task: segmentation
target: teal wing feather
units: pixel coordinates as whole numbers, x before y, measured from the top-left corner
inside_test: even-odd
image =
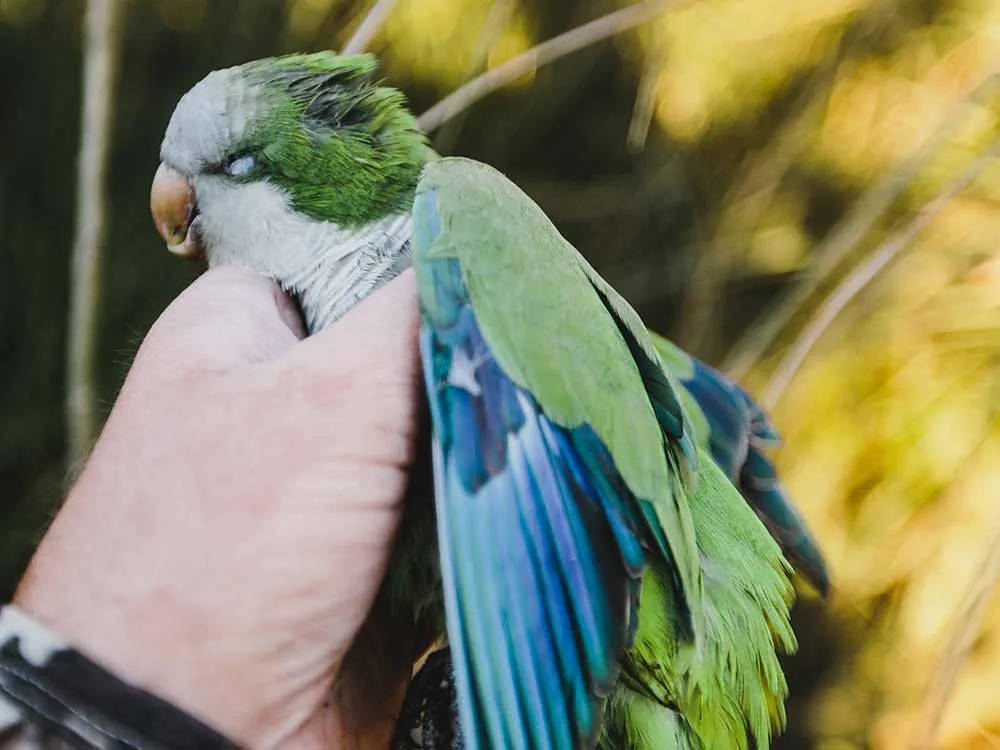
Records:
[[[685,352],[667,339],[651,333],[652,339],[664,363],[690,397],[687,401],[688,411],[699,434],[700,441],[708,447],[714,460],[736,486],[776,540],[795,569],[824,597],[828,594],[830,582],[826,564],[817,542],[792,500],[783,489],[767,450],[780,442],[780,437],[763,408],[749,394],[722,374]]]
[[[603,698],[614,682],[620,658],[635,635],[640,576],[650,558],[665,570],[676,608],[677,639],[695,644],[703,631],[700,568],[686,493],[694,475],[695,437],[676,392],[637,316],[593,280],[590,269],[532,201],[496,171],[468,160],[445,159],[426,166],[414,204],[414,259],[422,313],[421,352],[434,432],[435,495],[449,641],[454,665],[460,716],[467,748],[572,748],[592,745],[598,736]]]

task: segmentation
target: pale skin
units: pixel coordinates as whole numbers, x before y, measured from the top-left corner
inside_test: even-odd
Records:
[[[359,697],[343,658],[370,608],[383,572],[398,519],[412,450],[420,381],[417,347],[418,305],[411,271],[390,283],[325,332],[304,340],[296,309],[274,284],[235,268],[218,268],[205,273],[164,312],[144,341],[94,452],[39,548],[17,592],[15,603],[120,677],[160,695],[247,748],[386,748],[409,670],[408,663],[386,677],[381,696]]]

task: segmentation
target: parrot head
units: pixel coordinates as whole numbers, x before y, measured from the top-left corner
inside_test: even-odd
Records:
[[[345,256],[362,245],[357,239],[380,223],[409,211],[419,174],[429,155],[425,141],[399,92],[376,80],[377,63],[371,55],[345,56],[325,52],[259,60],[210,74],[183,96],[171,116],[161,148],[161,162],[151,189],[151,207],[157,228],[174,254],[221,263],[237,263],[294,288],[296,279],[327,255]]]

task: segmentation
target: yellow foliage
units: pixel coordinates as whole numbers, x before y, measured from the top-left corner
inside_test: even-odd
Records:
[[[876,279],[827,331],[773,411],[785,439],[779,469],[830,560],[835,590],[830,616],[862,632],[858,647],[836,670],[808,711],[820,750],[909,748],[922,724],[926,692],[1000,513],[1000,171],[990,168],[931,222],[897,262]],[[654,125],[692,149],[718,133],[759,122],[787,86],[797,82],[816,96],[815,115],[797,123],[804,130],[770,155],[804,172],[820,171],[859,191],[901,168],[947,122],[952,129],[895,202],[893,211],[865,235],[857,254],[872,251],[887,237],[887,229],[940,192],[998,132],[997,96],[963,104],[970,91],[1000,69],[1000,4],[994,0],[953,0],[930,22],[918,22],[897,33],[895,19],[916,12],[915,4],[882,0],[702,0],[669,13],[617,42],[639,70],[653,59],[661,64],[655,79]],[[386,56],[395,78],[417,80],[446,92],[466,81],[480,60],[492,68],[539,41],[520,4],[489,50],[482,50],[479,32],[492,4],[481,0],[401,0],[385,28]],[[732,273],[749,276],[795,271],[807,265],[815,240],[805,193],[779,179],[739,197],[748,207],[735,206],[746,233]],[[939,737],[941,748],[1000,747],[1000,604],[994,602],[956,685]],[[750,387],[762,385],[777,361],[763,361],[745,380]],[[296,0],[293,9],[307,19],[330,0]],[[825,78],[816,75],[835,54],[842,56]],[[874,22],[887,36],[872,41]]]
[[[933,220],[910,249],[859,296],[824,335],[773,411],[785,439],[779,469],[830,560],[835,588],[832,616],[862,631],[859,647],[840,664],[809,710],[820,750],[909,748],[923,722],[925,694],[1000,515],[1000,169],[989,169]],[[804,130],[772,154],[805,174],[814,169],[858,192],[900,169],[949,121],[954,129],[910,182],[886,219],[873,225],[854,256],[871,251],[886,238],[888,228],[941,191],[998,132],[997,96],[963,104],[970,91],[1000,69],[1000,1],[956,0],[941,4],[878,0],[703,0],[664,15],[617,45],[641,69],[650,59],[662,62],[655,79],[654,125],[692,149],[716,134],[765,121],[773,104],[796,82],[816,95],[815,115],[797,123]],[[486,50],[480,32],[492,4],[483,0],[400,0],[382,32],[384,58],[393,78],[451,91],[483,66],[493,68],[538,42],[528,11],[519,4]],[[749,192],[734,276],[790,272],[806,267],[816,240],[804,192],[778,179]],[[1000,747],[1000,603],[994,602],[956,685],[940,734],[941,748]],[[306,32],[327,12],[332,0],[289,0],[291,29]],[[751,387],[765,382],[776,360],[762,362],[746,379]],[[930,5],[940,5],[933,19],[909,23]],[[0,16],[24,0],[0,0]],[[823,68],[838,53],[836,67]]]
[[[473,73],[475,64],[484,51],[479,48],[482,43],[478,30],[482,28],[489,14],[491,3],[480,0],[400,0],[387,22],[385,32],[388,44],[386,58],[399,79],[430,81],[442,91],[449,91],[462,83]],[[530,48],[536,43],[523,8],[515,7],[500,35],[485,53],[488,66],[493,67]],[[531,81],[529,76],[519,82]]]
[[[1000,517],[1000,169],[994,167],[937,215],[900,259],[880,275],[831,326],[782,396],[772,416],[786,440],[778,468],[830,561],[835,590],[831,617],[864,632],[859,646],[840,663],[809,710],[819,750],[909,748],[923,722],[925,694]],[[780,176],[750,191],[732,276],[790,273],[807,267],[817,240],[811,214],[823,212],[785,175],[822,172],[826,180],[858,192],[901,169],[947,121],[960,123],[903,192],[886,219],[873,225],[852,259],[879,247],[896,221],[904,221],[951,182],[1000,129],[997,96],[963,104],[970,91],[1000,70],[1000,0],[953,0],[939,3],[880,0],[701,0],[664,15],[617,44],[640,68],[656,59],[653,125],[693,152],[716,136],[768,122],[790,89],[815,93],[815,113],[773,158],[788,161]],[[484,68],[494,68],[539,42],[529,4],[516,3],[504,25],[487,43],[480,32],[493,4],[486,0],[399,0],[378,37],[388,76],[401,84],[417,82],[444,95]],[[1000,748],[1000,601],[994,601],[956,683],[939,738],[943,748]],[[292,38],[308,38],[338,0],[286,0],[286,23]],[[154,0],[160,19],[173,29],[194,30],[204,16],[208,0]],[[45,8],[44,0],[0,0],[0,22],[27,26]],[[764,384],[794,332],[745,379],[750,387]],[[937,6],[935,18],[896,29],[896,18],[929,11],[915,6]],[[827,87],[812,80],[836,54]],[[857,33],[875,18],[886,38]],[[531,82],[533,72],[513,84]]]
[[[665,49],[665,62],[658,81],[657,121],[672,135],[683,140],[697,139],[711,122],[726,123],[751,119],[778,89],[836,47],[837,34],[854,10],[862,4],[859,0],[817,0],[807,3],[784,0],[708,0],[667,16],[639,41],[645,53],[658,49]]]
[[[849,703],[874,690],[882,707],[871,716],[868,746],[889,749],[910,747],[910,727],[918,725],[925,688],[955,623],[955,615],[980,571],[982,552],[996,533],[1000,507],[1000,436],[990,403],[996,389],[996,356],[1000,349],[1000,251],[994,238],[999,213],[975,201],[958,201],[931,227],[919,249],[873,290],[879,301],[831,333],[827,347],[816,352],[775,412],[787,438],[780,465],[789,487],[802,501],[832,559],[839,609],[872,617],[872,602],[891,593],[893,605],[872,628],[854,663],[841,674],[817,706],[817,731],[835,737],[857,731],[858,726],[841,727]],[[961,671],[942,732],[943,746],[966,747],[988,727],[1000,727],[1000,611],[994,606],[967,667]],[[970,330],[985,337],[987,344],[954,345],[955,337]],[[971,255],[981,259],[974,265],[955,261]]]

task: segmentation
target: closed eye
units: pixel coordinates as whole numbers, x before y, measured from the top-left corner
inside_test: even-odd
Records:
[[[245,153],[230,156],[216,167],[215,171],[222,173],[235,178],[242,178],[250,175],[257,170],[258,166],[257,158],[253,154]]]

